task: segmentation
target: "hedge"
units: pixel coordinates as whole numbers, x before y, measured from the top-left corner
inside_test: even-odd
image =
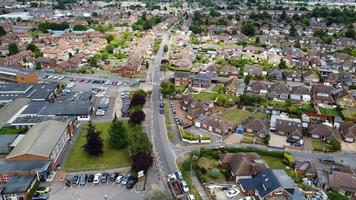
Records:
[[[181,135],[184,139],[193,141],[194,140],[199,140],[200,137],[196,135],[189,133],[182,128],[180,128],[180,133]]]

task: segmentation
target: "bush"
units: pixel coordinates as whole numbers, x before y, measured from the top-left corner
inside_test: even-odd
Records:
[[[219,177],[221,173],[219,169],[218,168],[214,168],[210,170],[209,171],[208,173],[210,177],[215,179],[215,178]]]
[[[196,168],[195,166],[195,162],[194,164],[191,158],[190,158],[188,159],[184,161],[183,161],[182,165],[182,169],[185,171],[190,171],[191,169],[192,166],[194,170]]]
[[[199,136],[189,133],[182,128],[180,128],[180,133],[184,139],[193,141],[195,140],[199,140]]]
[[[333,151],[340,151],[341,149],[341,145],[340,141],[336,140],[337,139],[332,139],[330,142],[332,152]]]

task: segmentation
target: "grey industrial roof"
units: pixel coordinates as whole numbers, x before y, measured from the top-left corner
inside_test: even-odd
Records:
[[[4,194],[9,194],[24,193],[30,188],[32,184],[35,180],[37,178],[36,175],[28,175],[24,176],[15,176],[10,179],[9,182],[7,182],[2,192]]]
[[[16,67],[10,66],[8,66],[0,65],[0,72],[4,73],[13,74],[27,75],[32,73],[33,71],[26,70],[23,68]]]
[[[58,141],[67,127],[67,123],[51,120],[45,121],[37,124],[32,127],[18,144],[10,153],[6,158],[10,158],[25,154],[32,154],[42,156],[49,157],[55,146]]]
[[[68,118],[65,116],[21,116],[23,117],[18,117],[10,124],[16,126],[14,125],[29,124],[36,124],[45,121],[51,120],[62,121],[66,121],[64,120]]]
[[[17,134],[6,134],[4,135],[0,134],[0,146],[2,146],[9,147],[13,142],[19,135]]]
[[[7,83],[2,83],[4,84],[0,84],[0,101],[9,101],[14,100],[20,98],[28,98],[32,100],[43,100],[47,99],[50,94],[57,88],[58,84],[52,83],[47,83],[29,84]]]
[[[17,99],[14,101],[9,103],[0,109],[0,122],[1,124],[5,124],[17,113],[26,105],[30,102],[30,99],[22,98],[18,99]]]
[[[39,172],[47,170],[50,164],[50,161],[48,160],[39,160],[37,161],[12,161],[0,162],[0,172]]]
[[[283,188],[294,188],[295,186],[295,184],[293,180],[288,176],[284,170],[272,170],[272,171],[280,184]]]
[[[29,103],[27,107],[23,110],[21,114],[38,114],[41,110],[42,109],[47,105],[50,103],[46,101],[35,101],[30,103]]]

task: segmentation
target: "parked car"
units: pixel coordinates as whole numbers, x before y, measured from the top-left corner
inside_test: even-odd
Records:
[[[122,180],[124,177],[123,175],[120,175],[116,178],[115,183],[120,184]]]
[[[256,199],[252,196],[253,197],[249,196],[245,196],[247,197],[240,198],[239,200],[254,200]]]
[[[48,187],[38,187],[36,191],[36,193],[42,194],[47,193],[51,192],[50,191],[50,188]]]
[[[121,181],[121,185],[124,185],[122,186],[126,185],[129,179],[130,175],[126,175],[128,176],[124,176]]]
[[[164,104],[162,103],[160,103],[160,108],[163,108],[164,106]]]
[[[126,185],[127,190],[128,189],[132,189],[134,185],[138,182],[138,178],[136,177],[131,176],[128,181]]]
[[[190,194],[187,199],[190,200],[195,200],[195,199],[194,195]]]
[[[80,176],[80,179],[79,184],[82,186],[86,185],[88,179],[88,175],[86,174],[84,174]]]
[[[288,137],[286,141],[289,143],[294,143],[298,142],[298,140],[290,137]]]
[[[94,177],[96,177],[92,174],[88,176],[88,182],[93,182],[94,181]]]
[[[120,174],[116,172],[114,173],[112,173],[109,180],[113,182],[116,180],[116,179]]]
[[[93,182],[95,184],[99,184],[100,183],[102,174],[100,173],[96,173],[98,174],[95,174]]]
[[[234,188],[230,189],[226,194],[227,199],[228,198],[232,198],[237,196],[238,194],[239,196],[240,191],[238,189]]]
[[[49,194],[47,193],[39,194],[41,193],[35,193],[33,194],[31,199],[34,200],[47,200],[49,198]]]
[[[101,179],[101,183],[107,183],[108,181],[109,174],[105,172],[104,174],[103,172]]]
[[[181,172],[180,171],[176,171],[175,174],[178,180],[183,180],[183,176]]]
[[[98,109],[96,112],[96,116],[104,116],[105,115],[105,111],[101,109]]]
[[[180,183],[182,188],[184,192],[189,192],[189,188],[185,180],[181,180],[181,182]]]
[[[162,108],[160,108],[159,111],[160,114],[164,114],[164,109]]]
[[[76,175],[72,177],[72,185],[78,185],[79,183],[79,176]]]
[[[66,182],[65,180],[65,185],[69,187],[71,187],[72,184],[71,177],[67,177]]]
[[[323,163],[334,163],[335,162],[333,157],[329,156],[326,156],[319,158],[319,161]]]

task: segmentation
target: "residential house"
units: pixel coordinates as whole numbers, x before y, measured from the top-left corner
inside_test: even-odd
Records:
[[[330,86],[322,85],[318,84],[314,84],[312,87],[311,92],[311,96],[314,103],[321,104],[333,104],[334,102],[334,100],[332,96],[332,87]]]
[[[244,76],[249,75],[253,77],[261,77],[266,75],[267,73],[263,71],[263,66],[259,65],[249,65],[249,64],[244,66]]]
[[[217,116],[212,116],[200,115],[199,117],[194,120],[194,125],[197,126],[197,127],[216,134],[223,136],[227,135],[231,133],[234,127],[232,123],[227,120],[224,119]]]
[[[237,77],[239,75],[239,71],[235,66],[227,65],[223,67],[220,70],[220,75],[232,77]]]
[[[266,96],[268,92],[269,88],[269,86],[265,83],[261,81],[259,81],[252,83],[251,86],[248,87],[248,90],[252,91],[252,93],[259,95]]]
[[[186,117],[190,120],[194,120],[201,115],[208,115],[212,113],[213,103],[206,101],[198,101],[193,99],[191,95],[183,95],[182,98],[182,110],[186,111],[187,113]]]
[[[212,75],[218,75],[220,70],[218,66],[215,64],[211,64],[207,66],[203,71],[207,73],[210,73]]]
[[[13,161],[19,161],[42,160],[51,160],[51,167],[54,168],[65,149],[66,145],[70,139],[73,133],[73,126],[70,121],[64,122],[50,120],[39,123],[34,126],[28,131],[24,137],[8,155],[7,154],[6,160]]]
[[[341,134],[343,139],[347,142],[355,142],[356,138],[356,124],[354,123],[348,122],[344,122],[340,124],[340,126],[339,130]]]
[[[268,127],[266,126],[268,126],[266,121],[262,119],[255,118],[253,119],[248,119],[244,124],[244,130],[248,133],[256,134],[258,136],[262,138],[267,137],[265,136],[269,134]]]
[[[198,92],[206,90],[210,87],[211,83],[212,75],[209,73],[204,72],[200,72],[200,73],[194,75],[193,78],[192,83],[192,87],[193,91]]]
[[[303,138],[302,131],[302,124],[301,120],[296,118],[278,117],[276,120],[275,131],[277,134],[286,136],[299,140]]]
[[[273,69],[272,71],[268,72],[268,76],[271,77],[272,77],[277,80],[279,81],[283,80],[284,74],[284,70],[282,69]]]
[[[284,82],[277,82],[272,85],[271,86],[267,95],[269,98],[274,99],[284,100],[288,99],[289,95],[289,93],[288,88]]]
[[[25,50],[27,51],[23,51],[16,54],[12,55],[0,60],[0,64],[2,65],[18,67],[26,67],[25,64],[32,56],[32,52],[29,50]]]
[[[308,88],[301,86],[294,86],[296,87],[292,87],[292,90],[290,95],[290,99],[294,101],[297,101],[310,102],[311,100],[310,92]]]
[[[267,169],[267,167],[264,162],[257,153],[226,153],[222,155],[220,155],[219,162],[222,167],[225,168],[230,171],[231,174],[234,178],[236,182],[238,182],[243,179],[249,179],[255,176],[262,171],[266,169]]]
[[[232,78],[234,79],[230,79],[225,85],[226,91],[227,94],[238,95],[243,94],[244,91],[246,86],[244,83],[244,81],[236,78]]]
[[[303,193],[296,187],[293,181],[283,170],[277,170],[265,169],[253,178],[240,180],[240,184],[242,192],[247,196],[258,196],[260,200],[281,199],[296,199],[305,200]]]
[[[355,199],[356,197],[356,178],[355,169],[350,168],[349,170],[345,170],[337,168],[336,169],[328,171],[324,170],[318,170],[318,180],[317,184],[321,187],[326,190],[330,188],[334,188],[343,193],[346,195],[351,197],[351,199]]]
[[[346,90],[341,90],[341,91],[333,95],[335,100],[337,105],[338,105],[342,108],[355,108],[356,106],[356,98],[350,93]]]
[[[285,75],[285,79],[286,81],[297,82],[301,82],[302,80],[302,74],[298,72],[294,71],[290,72],[286,72]]]
[[[306,177],[310,180],[315,180],[317,177],[317,173],[316,168],[314,163],[310,161],[297,161],[293,164],[293,168],[296,173],[300,176]]]
[[[189,85],[191,80],[190,81],[191,73],[189,72],[180,72],[178,71],[174,73],[174,80],[175,86],[180,86],[185,87],[185,86]]]
[[[304,82],[305,83],[309,83],[311,85],[313,83],[318,83],[320,82],[320,78],[318,74],[313,70],[309,70],[307,71],[303,74]]]
[[[316,124],[318,125],[314,125],[310,127],[309,126],[308,132],[309,136],[316,139],[320,139],[325,141],[330,142],[330,140],[335,139],[337,134],[337,130],[336,130],[329,124]]]

